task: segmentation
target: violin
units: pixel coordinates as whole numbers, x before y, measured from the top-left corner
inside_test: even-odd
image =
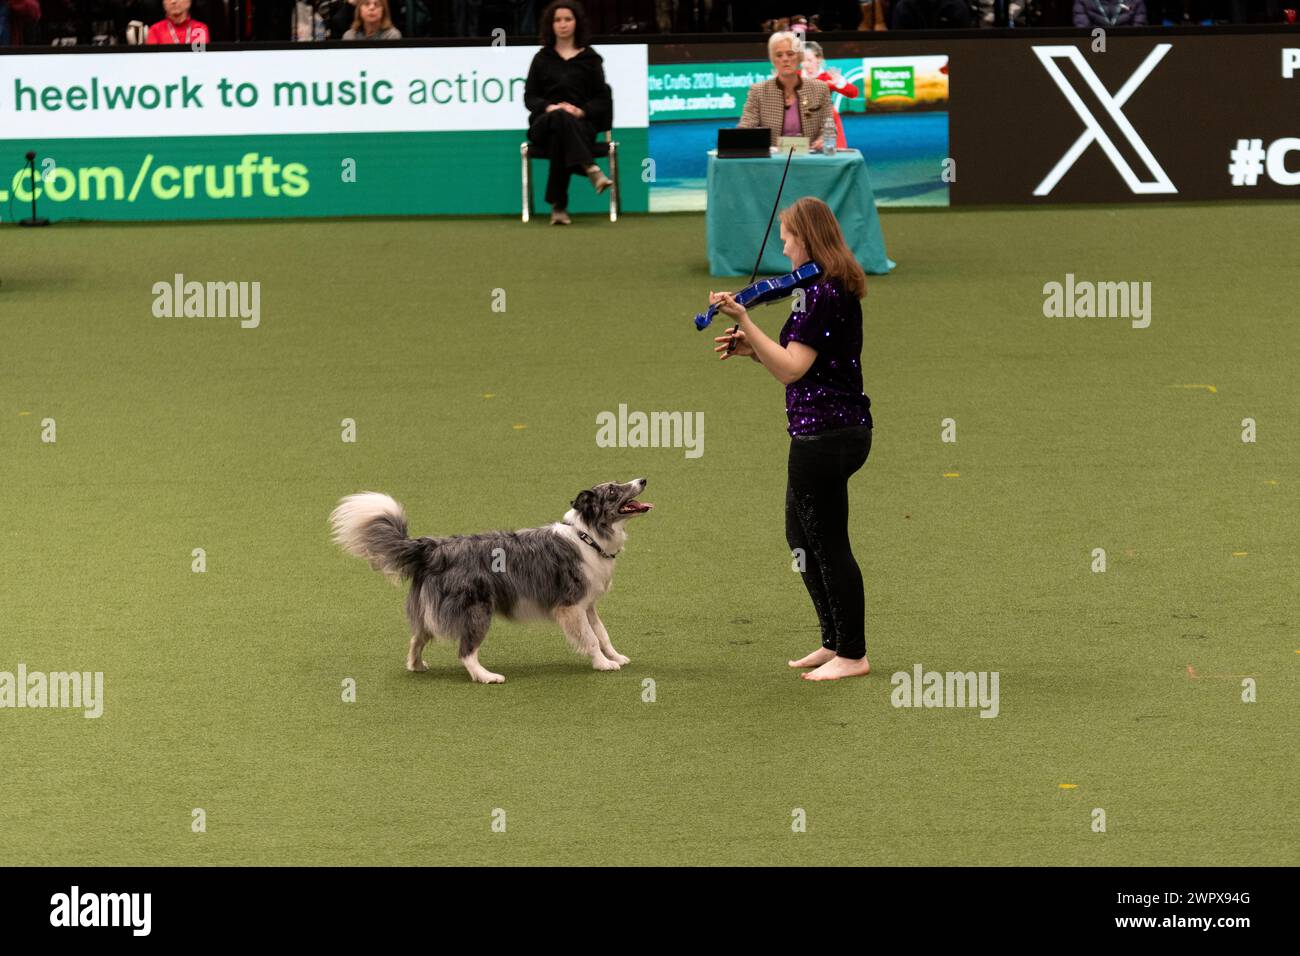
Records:
[[[821,269],[812,261],[784,276],[754,282],[777,211],[794,152],[793,145],[789,151],[785,166],[751,277],[749,285],[733,297],[743,306],[779,299],[790,293],[801,280],[818,275]],[[702,330],[710,324],[718,309],[717,304],[711,304],[704,314],[696,314],[695,323],[697,330]],[[727,352],[735,351],[737,339],[735,335],[739,327],[738,323],[727,333],[732,336]]]
[[[764,279],[754,283],[735,293],[734,300],[743,307],[776,301],[791,295],[800,284],[821,274],[818,264],[810,261],[792,272],[785,275]],[[701,331],[710,325],[718,311],[719,304],[710,304],[705,313],[697,314],[694,320],[696,328]]]

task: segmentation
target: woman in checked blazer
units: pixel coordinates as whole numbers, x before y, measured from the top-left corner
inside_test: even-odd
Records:
[[[739,124],[741,128],[765,127],[770,131],[771,145],[776,146],[780,136],[804,136],[810,139],[810,149],[815,151],[821,149],[824,126],[831,113],[831,93],[826,83],[815,79],[804,79],[801,75],[803,39],[795,32],[776,32],[768,39],[769,55],[775,70],[774,78],[750,86]]]

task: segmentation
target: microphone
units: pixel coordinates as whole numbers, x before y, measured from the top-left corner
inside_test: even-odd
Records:
[[[20,225],[29,227],[42,226],[48,226],[50,223],[48,219],[37,217],[36,212],[36,199],[37,179],[35,161],[36,155],[35,151],[29,150],[25,155],[30,172],[29,181],[32,211],[31,216],[26,219],[19,220]]]

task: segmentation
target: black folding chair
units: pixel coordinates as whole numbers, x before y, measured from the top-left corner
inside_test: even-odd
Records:
[[[604,140],[598,140],[594,152],[596,157],[605,156],[609,160],[609,178],[613,181],[609,189],[610,202],[609,217],[611,222],[617,222],[619,207],[619,180],[617,156],[617,142],[612,139],[612,131],[604,131]],[[522,172],[522,222],[529,223],[533,210],[532,196],[533,190],[530,159],[545,160],[550,158],[543,151],[526,140],[520,146]]]

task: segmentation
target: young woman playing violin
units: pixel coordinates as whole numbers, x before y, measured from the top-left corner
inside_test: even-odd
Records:
[[[848,480],[868,460],[873,423],[861,373],[862,319],[860,300],[866,291],[865,274],[848,248],[832,210],[818,198],[803,197],[780,214],[783,251],[796,269],[814,262],[820,273],[800,283],[804,290],[803,311],[792,311],[776,342],[756,326],[734,293],[712,293],[710,299],[720,312],[736,320],[734,332],[714,338],[723,361],[733,355],[750,356],[785,386],[790,445],[788,458],[785,520],[787,543],[805,557],[802,577],[821,625],[821,648],[788,664],[795,668],[814,668],[801,676],[809,680],[831,680],[870,673],[865,644],[865,600],[861,573],[851,549],[848,531]]]

